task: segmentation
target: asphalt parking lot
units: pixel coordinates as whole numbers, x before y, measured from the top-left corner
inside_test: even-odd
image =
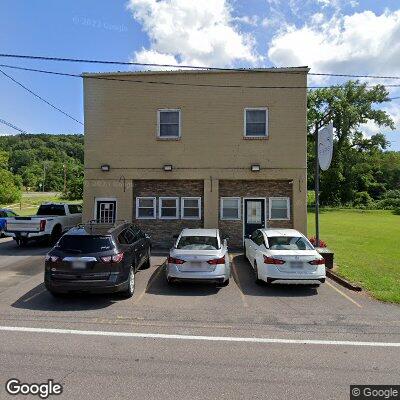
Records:
[[[164,276],[164,254],[153,254],[151,268],[138,272],[134,298],[124,301],[116,295],[86,295],[55,299],[45,289],[43,283],[43,259],[48,249],[34,244],[20,250],[10,239],[0,239],[0,376],[2,383],[0,398],[8,398],[3,385],[12,376],[26,382],[40,382],[51,378],[63,385],[64,391],[60,398],[130,398],[163,399],[248,398],[349,398],[349,384],[399,384],[400,338],[400,306],[376,302],[365,294],[352,292],[329,280],[318,288],[300,285],[257,286],[251,268],[241,254],[232,254],[233,276],[228,287],[217,288],[211,285],[195,284],[168,286]]]

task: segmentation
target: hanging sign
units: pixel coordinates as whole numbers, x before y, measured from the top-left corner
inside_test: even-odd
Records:
[[[333,152],[333,123],[331,122],[322,128],[318,133],[318,159],[321,170],[327,170],[331,163]]]

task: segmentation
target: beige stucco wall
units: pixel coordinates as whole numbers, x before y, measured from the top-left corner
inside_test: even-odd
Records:
[[[204,179],[204,224],[208,227],[218,224],[218,179],[293,179],[293,199],[294,227],[306,233],[306,69],[295,69],[281,73],[259,72],[153,73],[122,75],[94,75],[98,77],[124,80],[118,81],[91,79],[88,75],[84,80],[85,132],[85,166],[84,219],[93,218],[94,197],[116,197],[118,201],[118,219],[131,219],[133,209],[131,179]],[[245,107],[269,107],[269,136],[267,140],[243,140],[244,112]],[[177,141],[157,140],[157,109],[178,107],[181,111],[181,139]],[[264,89],[179,86],[126,82],[126,80],[216,85],[265,86],[295,86],[301,89]],[[262,170],[256,174],[250,171],[250,164],[260,164]],[[173,164],[173,172],[164,172],[161,167],[165,164]],[[101,164],[110,164],[111,172],[100,172]],[[126,188],[123,192],[121,176],[125,178]]]

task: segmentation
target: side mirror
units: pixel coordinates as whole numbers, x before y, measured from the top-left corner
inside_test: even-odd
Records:
[[[179,235],[177,234],[173,235],[174,240],[175,239],[178,239]]]
[[[223,241],[223,247],[227,248],[228,246],[228,238],[225,238]]]
[[[145,238],[149,240],[151,239],[151,236],[147,234],[145,234]]]

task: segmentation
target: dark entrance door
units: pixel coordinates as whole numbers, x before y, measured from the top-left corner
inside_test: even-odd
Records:
[[[265,227],[265,199],[245,199],[244,208],[244,231],[245,237],[251,234],[257,229]]]
[[[116,212],[116,201],[97,201],[96,216],[96,220],[101,223],[113,223],[115,222]]]

